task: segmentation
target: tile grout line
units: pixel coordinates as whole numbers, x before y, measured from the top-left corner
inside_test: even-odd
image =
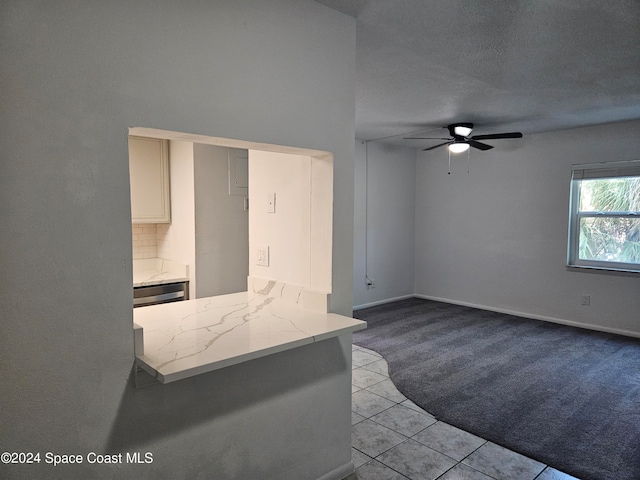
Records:
[[[487,445],[492,442],[453,426],[439,419],[413,402],[397,390],[389,375],[388,362],[377,352],[353,345],[352,354],[359,351],[376,359],[358,365],[352,364],[352,372],[359,369],[384,377],[380,380],[363,387],[352,383],[352,389],[357,388],[352,395],[362,392],[378,397],[392,404],[373,414],[362,414],[352,409],[352,413],[363,419],[352,423],[352,428],[366,420],[370,420],[374,424],[402,437],[402,441],[373,456],[352,445],[352,449],[369,459],[356,467],[356,472],[373,460],[405,478],[412,479],[379,459],[384,454],[411,440],[417,444],[449,459],[456,463],[433,479],[437,480],[445,477],[447,473],[461,465],[478,473],[489,479],[496,480],[494,476],[479,470],[473,466],[463,462]],[[421,442],[415,438],[433,426],[439,423],[468,434],[479,439],[483,442],[458,460],[449,455]],[[372,418],[399,406],[400,406],[434,419],[433,423],[421,429],[410,436],[380,422]],[[400,401],[370,390],[372,388],[388,380],[392,383],[394,390],[404,398]],[[510,453],[514,453],[520,457],[530,460],[542,465],[542,470],[533,476],[531,480],[541,479],[546,470],[555,471],[562,475],[566,475],[543,463],[512,451],[505,449]],[[386,367],[386,374],[380,373],[381,369],[373,370],[366,367],[379,361],[383,361]],[[579,480],[574,477],[566,476],[567,480]],[[501,445],[493,444],[497,447],[504,449]],[[411,406],[405,403],[410,402]]]

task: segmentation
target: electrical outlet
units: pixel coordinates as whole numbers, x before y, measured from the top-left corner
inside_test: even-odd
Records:
[[[581,298],[581,305],[586,306],[590,306],[590,295],[586,294],[583,294]]]
[[[367,290],[375,288],[375,280],[370,278],[366,277],[366,286]]]
[[[262,266],[269,266],[269,246],[265,246],[263,247],[259,247],[257,253],[257,265]]]

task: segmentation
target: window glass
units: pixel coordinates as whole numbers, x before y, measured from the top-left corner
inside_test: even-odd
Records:
[[[619,270],[640,271],[640,175],[636,174],[637,162],[629,162],[629,168],[625,170],[624,165],[613,172],[609,170],[574,168],[573,173],[569,239],[568,265]]]
[[[633,263],[640,264],[640,238],[637,238],[640,231],[640,218],[635,219],[621,218],[604,218],[582,217],[580,223],[580,233],[579,258],[586,260],[597,260],[611,262]],[[637,240],[633,241],[636,236]]]
[[[621,177],[619,178],[612,178],[589,180],[582,180],[580,190],[580,211],[604,211],[608,212],[617,211],[629,211],[640,212],[640,177]]]

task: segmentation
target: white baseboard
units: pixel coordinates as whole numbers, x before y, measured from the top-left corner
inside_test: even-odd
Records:
[[[457,301],[449,299],[418,294],[414,294],[413,297],[464,306],[502,313],[520,317],[539,320],[586,329],[632,337],[636,338],[640,338],[640,333],[626,330],[586,324],[559,318],[539,315],[512,310],[499,308],[483,305]]]
[[[317,479],[318,480],[339,480],[343,479],[348,476],[355,471],[353,463],[350,461],[340,466],[328,473]]]
[[[384,304],[402,300],[416,297],[418,295],[410,294],[407,295],[386,299],[373,302],[359,305],[353,307],[354,311],[366,308]]]

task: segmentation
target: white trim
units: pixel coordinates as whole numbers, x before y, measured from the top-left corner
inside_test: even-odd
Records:
[[[366,308],[380,305],[397,301],[416,297],[418,295],[412,294],[407,295],[385,299],[369,303],[353,306],[353,311],[354,311]]]
[[[346,478],[348,475],[352,474],[355,470],[354,465],[352,461],[348,461],[348,462],[319,477],[317,480],[338,480]]]
[[[637,338],[640,338],[640,332],[636,332],[627,330],[591,325],[559,318],[521,312],[513,310],[499,308],[465,302],[456,301],[449,299],[418,294],[415,294],[414,297],[423,299],[464,306],[502,313],[525,318],[533,319],[591,330]]]

